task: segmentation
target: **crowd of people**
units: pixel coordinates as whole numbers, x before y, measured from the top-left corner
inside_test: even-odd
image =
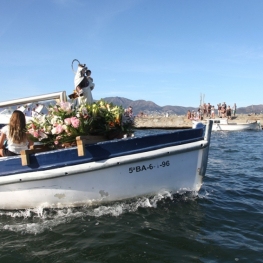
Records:
[[[234,116],[236,115],[237,106],[235,102],[232,108],[224,102],[222,104],[220,103],[217,104],[217,107],[214,106],[209,103],[203,103],[203,105],[200,105],[200,106],[197,111],[191,110],[193,111],[188,110],[187,114],[187,118],[190,119],[201,120],[205,118],[210,118],[215,119],[216,117],[219,118],[226,118],[230,119]]]

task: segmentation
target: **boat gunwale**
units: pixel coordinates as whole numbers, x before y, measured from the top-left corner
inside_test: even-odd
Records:
[[[142,152],[148,152],[154,150],[172,146],[187,144],[191,142],[199,141],[204,139],[204,132],[202,128],[185,131],[175,131],[171,133],[166,133],[123,139],[118,139],[91,144],[86,144],[85,147],[87,155],[83,156],[77,156],[77,147],[72,147],[44,152],[30,154],[30,164],[22,167],[22,165],[18,167],[18,161],[21,162],[22,160],[20,155],[4,159],[0,158],[0,166],[5,165],[7,161],[11,164],[4,170],[0,172],[0,178],[3,176],[8,176],[13,174],[26,172],[29,173],[36,171],[45,171],[67,166],[71,166],[94,161],[99,161],[116,157],[121,156],[129,155]],[[57,159],[57,163],[53,162],[47,162],[48,156],[57,158],[56,154],[60,152],[66,152],[63,159]],[[168,135],[172,140],[164,143],[156,142],[162,138],[167,138]],[[12,162],[16,165],[16,169],[11,169]],[[152,144],[149,146],[144,144],[146,141]],[[140,143],[145,145],[139,147]],[[97,154],[101,152],[101,155]],[[189,137],[194,137],[190,139]]]
[[[48,173],[49,170],[41,170],[17,174],[13,174],[5,176],[0,176],[0,185],[2,185],[32,181],[49,179],[58,177],[69,176],[76,174],[94,171],[104,169],[111,167],[122,165],[139,161],[143,161],[164,156],[183,153],[207,148],[209,145],[209,141],[205,140],[198,140],[200,141],[193,142],[186,144],[176,145],[150,151],[145,155],[145,153],[138,153],[115,157],[103,160],[85,163],[78,164],[70,166],[60,167],[53,169],[53,173]],[[76,169],[76,166],[81,167],[81,168]],[[74,169],[70,173],[69,169]],[[90,166],[88,168],[85,166]],[[132,155],[132,158],[129,157]]]

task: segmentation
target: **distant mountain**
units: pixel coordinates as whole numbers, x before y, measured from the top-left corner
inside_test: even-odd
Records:
[[[120,97],[107,97],[103,99],[110,103],[112,103],[116,105],[121,106],[124,108],[128,108],[129,106],[133,107],[133,111],[134,115],[136,115],[142,112],[147,115],[152,114],[158,114],[162,115],[167,113],[175,115],[185,115],[189,109],[190,111],[194,110],[197,110],[197,107],[193,107],[173,106],[169,105],[165,106],[162,107],[158,105],[151,101],[140,100],[136,100],[134,101],[126,98]],[[250,106],[237,108],[237,114],[258,114],[263,113],[263,104],[259,104],[261,105],[252,105]]]
[[[104,100],[110,103],[112,103],[116,105],[121,106],[124,108],[128,108],[130,105],[133,109],[134,116],[142,112],[145,114],[164,114],[166,113],[180,115],[184,115],[186,114],[188,110],[195,110],[198,108],[192,107],[172,106],[169,105],[162,107],[158,105],[151,101],[139,100],[135,100],[135,101],[128,99],[120,97],[108,97],[104,98]]]
[[[134,101],[126,98],[120,97],[105,97],[107,98],[102,98],[106,101],[115,105],[121,106],[124,108],[128,108],[129,106],[133,107],[133,111],[134,115],[138,115],[142,112],[145,114],[150,115],[154,114],[155,115],[163,115],[167,113],[170,115],[185,115],[189,109],[190,111],[194,110],[197,111],[197,107],[189,107],[177,106],[167,105],[162,107],[151,101],[140,100],[136,100]],[[249,105],[251,106],[237,108],[237,114],[258,114],[262,113],[263,115],[263,104],[259,104],[261,105]],[[48,101],[44,103],[47,106],[56,103],[53,101]],[[44,109],[43,112],[46,113],[48,109]],[[35,106],[31,105],[31,108]],[[17,106],[13,107],[15,109],[16,107]],[[2,110],[0,107],[0,111]],[[216,112],[217,114],[217,109]]]
[[[258,114],[263,113],[263,104],[259,104],[261,105],[249,105],[251,106],[237,108],[237,113],[240,114],[256,114],[254,113]]]

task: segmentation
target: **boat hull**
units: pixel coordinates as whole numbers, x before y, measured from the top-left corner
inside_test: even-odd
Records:
[[[191,149],[181,146],[176,146],[149,152],[146,157],[144,153],[139,153],[131,156],[119,157],[103,161],[77,165],[76,167],[69,167],[59,168],[49,172],[49,174],[40,171],[30,175],[26,174],[14,175],[9,180],[19,180],[19,183],[9,183],[0,185],[0,209],[23,209],[35,207],[55,208],[72,207],[95,204],[99,202],[106,202],[125,199],[143,195],[152,195],[164,190],[172,192],[183,191],[198,191],[201,187],[203,175],[199,173],[203,161],[203,153],[208,149],[199,142],[192,145],[195,149]]]
[[[214,123],[212,127],[212,131],[234,131],[251,130],[259,130],[260,128],[260,124],[256,122],[252,122],[254,123],[236,123],[220,124]]]
[[[76,147],[48,152],[31,154],[28,165],[22,166],[20,156],[0,158],[0,209],[12,210],[42,207],[49,208],[75,207],[131,198],[144,195],[153,195],[162,191],[167,191],[174,193],[181,191],[198,191],[202,184],[202,179],[205,174],[207,164],[212,122],[206,128],[205,134],[203,128],[180,131],[170,133],[109,141],[85,146],[85,156],[78,156]]]
[[[21,151],[21,155],[0,158],[0,208],[5,210],[36,208],[54,208],[75,207],[132,198],[144,195],[154,195],[162,191],[168,191],[174,193],[180,191],[198,191],[201,186],[203,177],[206,171],[212,124],[211,120],[207,126],[200,124],[196,129],[182,130],[152,135],[119,139],[102,142],[92,143],[90,136],[77,136],[76,141],[76,147],[53,150],[41,149],[37,147],[33,149]],[[61,92],[20,99],[0,103],[1,107],[6,107],[59,98],[61,102],[66,100],[66,92]]]
[[[238,123],[228,122],[228,119],[224,118],[220,119],[211,119],[211,120],[213,123],[212,127],[212,131],[233,131],[252,130],[260,130],[262,129],[260,123],[261,122],[255,121],[254,122]],[[197,121],[193,121],[193,126],[191,127],[195,128],[198,123],[201,123]]]

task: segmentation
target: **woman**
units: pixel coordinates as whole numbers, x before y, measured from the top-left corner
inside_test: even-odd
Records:
[[[10,119],[9,125],[4,126],[1,131],[0,140],[0,157],[11,156],[19,155],[22,150],[24,150],[28,149],[28,145],[33,143],[32,142],[28,140],[26,130],[26,121],[25,116],[22,111],[16,110],[15,110],[12,115]],[[4,144],[7,139],[8,143],[8,149],[4,147]]]

